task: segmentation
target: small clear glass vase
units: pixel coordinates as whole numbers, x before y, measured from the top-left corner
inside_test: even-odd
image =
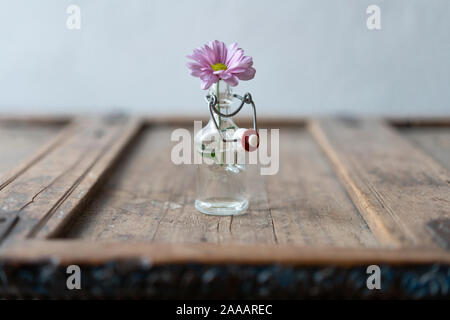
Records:
[[[223,142],[211,116],[209,122],[195,136],[194,144],[196,152],[201,153],[202,164],[199,164],[197,170],[197,196],[195,202],[195,206],[197,210],[203,213],[213,215],[237,215],[245,213],[248,207],[247,190],[247,172],[245,164],[235,162],[232,153],[234,149],[233,142]],[[222,81],[220,81],[211,87],[210,94],[214,94],[218,99],[217,109],[223,114],[229,114],[233,96],[230,86]],[[231,118],[221,116],[214,114],[215,119],[222,135],[226,139],[232,139],[234,134],[238,127]]]

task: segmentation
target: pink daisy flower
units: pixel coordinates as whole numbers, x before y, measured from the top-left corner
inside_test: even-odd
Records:
[[[235,43],[230,44],[228,48],[223,42],[215,40],[210,42],[202,47],[194,50],[193,54],[186,56],[195,61],[187,63],[191,75],[198,77],[202,80],[201,88],[206,89],[210,88],[212,84],[217,83],[220,79],[232,86],[236,86],[240,80],[250,80],[254,78],[256,70],[252,67],[253,63],[252,57],[248,56],[244,56],[244,51]]]

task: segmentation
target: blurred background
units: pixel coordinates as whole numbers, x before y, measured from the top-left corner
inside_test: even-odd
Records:
[[[1,0],[0,5],[0,113],[64,114],[69,113],[103,112],[120,109],[133,113],[155,115],[207,115],[199,79],[190,76],[185,64],[192,49],[214,39],[230,42],[238,42],[248,55],[252,55],[257,72],[254,80],[240,83],[234,92],[252,91],[261,116],[299,116],[333,114],[384,115],[393,116],[450,115],[450,1],[446,0],[348,0],[344,1],[326,0],[259,0],[192,0],[188,1],[162,0],[41,0],[37,1]],[[368,6],[375,4],[381,8],[381,30],[368,30],[366,23]],[[81,29],[69,30],[66,25],[69,14],[65,11],[72,3],[81,9]]]

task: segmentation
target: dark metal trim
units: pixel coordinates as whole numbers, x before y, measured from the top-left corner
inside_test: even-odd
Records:
[[[450,265],[423,265],[397,266],[381,265],[381,290],[368,290],[366,283],[368,277],[367,266],[345,267],[332,266],[302,267],[291,267],[274,264],[261,266],[247,265],[218,265],[186,264],[154,266],[147,260],[112,261],[105,264],[84,266],[80,264],[82,290],[68,290],[66,286],[67,277],[66,270],[67,266],[59,263],[56,259],[41,262],[18,264],[4,261],[0,263],[0,297],[13,298],[62,298],[66,299],[109,298],[192,299],[292,299],[319,298],[342,299],[448,299],[450,295]]]

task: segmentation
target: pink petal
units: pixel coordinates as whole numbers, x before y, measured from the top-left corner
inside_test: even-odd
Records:
[[[205,57],[208,62],[208,65],[211,66],[211,65],[216,63],[217,60],[216,55],[213,49],[207,46],[206,45],[205,50],[206,54]]]
[[[227,72],[228,70],[227,71],[223,70],[221,71],[224,71],[220,74],[220,78],[224,80],[227,79],[229,79],[232,75],[232,73],[231,72]]]
[[[190,75],[194,76],[195,77],[200,77],[201,73],[200,71],[195,70],[191,70]]]
[[[202,71],[202,66],[195,62],[189,62],[185,65],[190,69],[191,72],[189,73],[193,76],[198,77],[201,75]]]
[[[227,79],[224,79],[224,81],[228,84],[233,87],[238,85],[239,82],[237,77],[233,75],[231,75],[231,77]]]
[[[221,75],[227,70],[220,70],[212,72],[219,77],[223,76]]]
[[[241,80],[250,80],[254,78],[256,71],[252,66],[245,71],[241,73],[236,74],[237,77]]]
[[[199,64],[195,62],[188,62],[186,65],[189,69],[194,70],[201,70],[202,66]]]
[[[205,90],[210,88],[212,84],[216,83],[219,80],[215,78],[210,78],[210,79],[205,81],[205,80],[202,81],[201,86],[202,89]]]
[[[227,48],[224,42],[219,42],[219,62],[224,64],[226,63],[227,55]]]
[[[254,64],[253,63],[252,57],[248,56],[244,56],[240,62],[240,64],[241,66],[250,67]]]
[[[208,61],[206,60],[202,50],[200,49],[194,49],[194,51],[192,55],[188,55],[187,57],[203,65],[209,64],[208,63]]]
[[[238,48],[231,57],[229,56],[227,60],[227,64],[226,65],[231,68],[232,67],[239,63],[243,56],[244,56],[244,52],[242,49]]]
[[[236,43],[231,43],[228,48],[227,53],[226,62],[227,66],[229,62],[234,55],[236,51],[238,48],[238,44]]]
[[[202,72],[200,76],[200,79],[204,81],[206,81],[210,79],[211,79],[211,75],[215,76],[211,73],[213,72],[208,72],[204,71],[206,72]]]
[[[215,40],[210,43],[211,48],[214,53],[214,63],[216,63],[220,61],[220,45],[219,41]]]
[[[204,90],[209,89],[211,87],[212,83],[213,82],[206,81],[202,81],[201,84],[201,89]]]

